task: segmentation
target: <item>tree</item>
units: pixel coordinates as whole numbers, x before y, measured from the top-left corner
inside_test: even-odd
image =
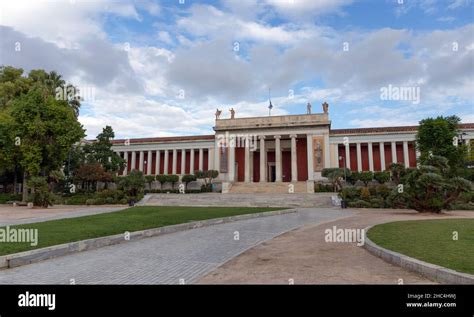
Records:
[[[390,173],[385,171],[383,172],[379,171],[374,173],[374,179],[380,184],[384,184],[384,183],[389,181],[390,179]]]
[[[143,192],[145,184],[145,179],[142,172],[136,170],[132,170],[129,175],[122,177],[120,181],[119,186],[125,190],[131,199],[137,199],[139,194]]]
[[[10,114],[12,119],[10,136],[15,138],[9,142],[14,145],[9,147],[14,151],[20,165],[24,172],[24,180],[30,175],[34,176],[37,175],[47,176],[51,171],[59,169],[62,165],[72,145],[80,140],[84,135],[84,130],[72,110],[64,101],[56,100],[52,96],[44,97],[40,88],[32,90],[13,101]],[[24,200],[27,193],[24,190]]]
[[[98,135],[96,140],[90,144],[86,144],[83,149],[85,153],[88,162],[97,162],[101,164],[106,171],[115,173],[125,167],[126,161],[122,158],[115,152],[112,149],[112,143],[111,141],[115,136],[114,132],[111,126],[106,126],[100,134]]]
[[[111,174],[104,169],[98,162],[92,162],[94,163],[89,163],[81,165],[76,172],[74,179],[75,182],[82,182],[82,188],[86,189],[86,191],[95,191],[97,187],[97,182],[107,182],[112,181],[113,178]]]
[[[328,178],[330,182],[331,182],[335,192],[342,189],[342,180],[345,175],[346,177],[351,174],[351,173],[350,169],[345,168],[326,168],[322,170],[321,175],[324,177]]]
[[[204,185],[206,189],[210,189],[212,182],[212,180],[218,177],[219,173],[217,170],[213,170],[203,171],[197,170],[194,175],[195,175],[197,179],[203,179],[204,181]]]
[[[401,177],[403,177],[405,173],[405,168],[403,164],[397,163],[391,163],[388,168],[391,174],[391,177],[395,184],[399,184],[400,182]]]
[[[175,183],[179,181],[179,177],[178,175],[170,174],[172,175],[167,175],[167,182],[171,183],[172,187],[172,189],[174,189]]]
[[[373,172],[369,171],[365,171],[365,172],[360,173],[360,180],[363,182],[366,187],[370,181],[371,182],[373,179]]]
[[[53,197],[50,191],[49,192],[48,184],[45,177],[33,176],[28,181],[28,186],[32,189],[33,195],[33,204],[34,206],[47,208],[48,206],[52,206]]]
[[[360,178],[360,172],[351,172],[346,178],[347,182],[348,182],[352,185],[355,185]]]
[[[163,189],[163,185],[167,182],[168,182],[168,175],[160,174],[161,175],[156,175],[156,179],[160,184],[160,189]]]
[[[185,188],[187,188],[188,184],[193,181],[196,181],[197,178],[196,175],[190,174],[185,174],[187,175],[183,175],[182,179],[182,182],[186,183],[185,184]]]
[[[420,121],[420,123],[416,137],[417,144],[417,148],[420,152],[420,160],[424,161],[431,155],[446,157],[449,163],[451,176],[461,175],[465,167],[465,163],[467,151],[467,147],[460,141],[459,137],[460,133],[459,128],[460,118],[456,116],[449,116],[447,117],[439,116],[436,118],[428,118]]]
[[[447,158],[433,155],[426,158],[422,163],[419,168],[414,170],[407,175],[406,180],[406,184],[404,184],[402,193],[403,199],[407,207],[412,208],[420,212],[434,212],[438,213],[443,209],[448,209],[455,200],[464,192],[468,192],[472,190],[472,183],[464,178],[458,177],[451,177]]]
[[[145,177],[145,181],[148,185],[150,191],[152,188],[152,184],[154,180],[155,182],[155,176],[151,175],[146,175]]]

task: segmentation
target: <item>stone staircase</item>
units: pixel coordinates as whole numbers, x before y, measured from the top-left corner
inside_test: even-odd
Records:
[[[238,182],[234,182],[229,191],[230,194],[237,193],[243,193],[248,194],[263,193],[284,194],[282,193],[288,194],[290,189],[290,185],[293,185],[294,193],[307,193],[307,182],[296,182],[292,183],[288,182],[270,182],[264,183],[254,182],[250,183]]]

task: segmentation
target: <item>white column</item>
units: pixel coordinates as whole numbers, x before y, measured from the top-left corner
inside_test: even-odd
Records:
[[[147,173],[145,174],[150,175],[151,175],[152,169],[153,160],[152,159],[152,152],[153,151],[149,150],[147,156]]]
[[[126,176],[128,171],[128,153],[126,150],[123,155],[123,157],[125,161],[125,165],[124,169],[122,173],[122,175]]]
[[[246,182],[250,182],[250,149],[249,138],[246,138],[245,140],[244,155],[244,165],[245,163],[244,170],[244,181]]]
[[[346,143],[345,146],[345,156],[346,164],[346,168],[350,169],[351,167],[350,150],[350,143]]]
[[[172,174],[177,174],[177,150],[175,149],[174,148],[172,154],[173,152],[172,165]]]
[[[229,173],[229,180],[230,182],[234,182],[235,180],[235,141],[233,137],[232,136],[230,141],[229,148],[229,165],[228,169]]]
[[[280,135],[276,135],[274,136],[275,140],[275,154],[276,178],[276,182],[281,182],[282,180],[282,157],[280,141],[281,136]]]
[[[199,150],[199,170],[202,171],[203,169],[203,150],[201,147]]]
[[[195,149],[191,149],[190,152],[190,169],[189,173],[192,174],[194,174],[194,166],[195,152],[194,154]]]
[[[335,143],[337,144],[334,144],[334,155],[336,162],[334,167],[338,168],[339,166],[339,144]]]
[[[214,149],[212,148],[208,148],[208,170],[214,170],[217,168],[214,168]]]
[[[396,146],[396,142],[391,142],[391,146],[392,158],[392,163],[397,163],[397,159]]]
[[[325,168],[329,168],[331,167],[330,156],[330,149],[329,134],[327,133],[328,134],[324,134],[324,155],[325,157],[324,162],[324,166]]]
[[[297,135],[293,134],[291,136],[290,134],[291,142],[291,181],[293,182],[297,182],[298,179],[297,174],[297,152],[296,139]]]
[[[381,171],[384,171],[386,168],[385,159],[385,155],[384,142],[380,142],[379,145],[381,167]]]
[[[139,171],[143,172],[144,162],[144,151],[140,151],[139,158]]]
[[[313,157],[313,142],[312,135],[307,135],[307,155],[308,175],[308,180],[312,181],[313,179],[314,181],[314,176]]]
[[[160,160],[161,152],[160,150],[156,150],[155,168],[155,174],[158,175],[160,174]]]
[[[406,141],[404,141],[403,144],[404,163],[405,167],[408,168],[410,166],[409,157],[408,142]]]
[[[369,142],[368,144],[368,148],[369,164],[369,169],[372,173],[374,170],[374,166],[373,155],[373,151],[372,142]]]
[[[131,166],[131,171],[135,169],[136,163],[136,151],[132,151]]]
[[[260,182],[266,182],[266,170],[267,166],[266,161],[265,139],[265,137],[266,136],[262,135],[260,137],[259,135],[260,143]]]
[[[183,149],[181,151],[182,156],[181,154],[181,175],[185,175],[186,173],[185,169],[186,165],[186,151],[187,150]]]
[[[214,162],[213,169],[214,169],[220,172],[220,147],[221,145],[219,143],[217,137],[214,144]],[[200,169],[202,169],[201,166]],[[200,156],[201,158],[201,155]]]
[[[362,164],[361,147],[361,143],[357,142],[356,144],[357,160],[357,169],[360,173],[362,170]]]
[[[168,175],[169,165],[169,151],[167,148],[164,153],[164,168],[163,173],[164,175]]]

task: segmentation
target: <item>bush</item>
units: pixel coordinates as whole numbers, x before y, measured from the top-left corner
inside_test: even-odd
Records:
[[[339,194],[339,195],[343,200],[350,201],[361,198],[360,197],[360,192],[361,192],[360,188],[354,187],[346,187],[348,188],[343,188]]]
[[[22,198],[21,195],[7,194],[0,194],[0,204],[2,204],[13,201],[21,201]]]
[[[364,200],[368,200],[370,197],[370,190],[366,187],[362,187],[360,191],[360,198]]]
[[[391,191],[392,190],[385,185],[382,184],[380,185],[375,186],[375,195],[384,199],[385,199],[390,195]]]
[[[52,206],[53,198],[52,194],[49,192],[49,188],[45,177],[33,176],[28,181],[28,186],[32,189],[33,193],[32,198],[33,205],[36,206],[47,208],[48,206]]]
[[[352,172],[351,174],[347,176],[347,182],[348,182],[353,185],[355,185],[360,178],[360,173],[358,172]]]
[[[85,203],[87,204],[85,205],[95,205],[95,199],[87,199]]]
[[[125,176],[121,179],[119,184],[119,188],[123,189],[126,194],[131,197],[138,197],[138,195],[143,193],[145,185],[145,179],[142,172],[136,170],[132,170],[130,174],[126,176]]]
[[[382,198],[374,198],[370,199],[370,206],[373,208],[383,208],[384,206],[384,199]]]
[[[365,186],[369,185],[367,184],[373,180],[373,172],[369,171],[364,171],[366,172],[361,172],[359,178],[364,184]]]
[[[371,206],[372,205],[368,202],[363,200],[358,200],[350,202],[348,204],[349,207],[358,208],[370,208]]]
[[[112,204],[116,203],[115,199],[112,197],[108,197],[105,199],[105,203],[108,204]]]
[[[389,181],[390,179],[390,172],[385,171],[383,172],[379,171],[374,173],[374,178],[379,184],[383,184]]]
[[[333,185],[329,184],[316,183],[315,186],[315,192],[334,192],[334,188]]]
[[[182,181],[183,182],[184,182],[186,186],[186,188],[188,184],[193,181],[196,181],[197,179],[196,175],[188,174],[184,175],[183,174]]]

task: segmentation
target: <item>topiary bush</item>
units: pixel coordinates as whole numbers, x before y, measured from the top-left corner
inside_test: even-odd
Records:
[[[374,173],[374,178],[379,184],[383,184],[389,181],[390,181],[390,172],[384,171],[383,172],[379,171]]]
[[[370,181],[371,182],[372,181],[374,176],[373,172],[369,171],[363,171],[365,172],[361,172],[359,176],[359,180],[363,182],[366,187]]]

